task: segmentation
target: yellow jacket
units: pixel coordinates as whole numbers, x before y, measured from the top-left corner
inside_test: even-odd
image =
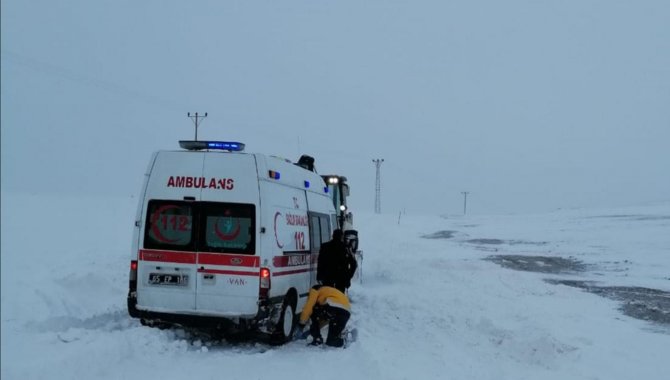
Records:
[[[325,305],[327,304],[332,307],[338,307],[348,311],[350,310],[350,304],[347,296],[336,288],[326,286],[322,286],[317,289],[314,288],[310,289],[308,299],[301,313],[300,320],[300,324],[306,324],[310,317],[316,304],[321,305]]]

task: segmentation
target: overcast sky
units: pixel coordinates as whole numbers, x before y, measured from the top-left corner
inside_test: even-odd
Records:
[[[249,152],[262,152],[296,160],[303,152],[315,156],[318,172],[344,174],[351,180],[353,209],[374,210],[375,167],[371,159],[381,158],[382,212],[463,213],[463,191],[468,191],[468,213],[542,212],[559,208],[613,206],[670,199],[670,2],[666,0],[476,1],[346,1],[268,1],[3,0],[1,17],[2,191],[27,192],[92,193],[127,196],[138,194],[149,157],[153,150],[177,148],[177,140],[193,138],[193,125],[186,112],[209,112],[198,132],[201,139],[244,141]]]

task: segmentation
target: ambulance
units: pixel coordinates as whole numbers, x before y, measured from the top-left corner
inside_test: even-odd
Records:
[[[316,283],[316,266],[320,245],[330,239],[337,222],[337,216],[328,185],[314,170],[314,159],[304,155],[297,164],[274,156],[244,153],[244,143],[220,141],[180,141],[181,150],[154,152],[146,172],[135,221],[127,302],[129,314],[146,325],[169,324],[214,328],[226,335],[250,331],[259,332],[275,343],[282,344],[292,337],[298,316],[306,301],[309,289]]]

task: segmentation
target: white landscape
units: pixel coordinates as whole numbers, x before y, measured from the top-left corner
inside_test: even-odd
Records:
[[[4,380],[59,379],[218,380],[358,380],[443,379],[466,380],[670,380],[670,23],[670,1],[389,0],[191,1],[1,0],[0,5],[1,338],[0,377]],[[126,300],[137,202],[151,151],[177,149],[179,139],[244,142],[246,151],[296,160],[305,153],[315,158],[318,173],[344,175],[351,188],[350,206],[363,250],[362,279],[351,286],[352,320],[359,338],[345,349],[313,348],[303,339],[278,347],[252,341],[234,343],[179,329],[148,328],[127,315]],[[382,214],[372,213],[380,198]]]
[[[345,349],[307,347],[303,339],[275,348],[259,342],[233,343],[207,340],[179,329],[163,330],[145,327],[126,314],[126,299],[132,226],[136,203],[134,198],[54,196],[2,192],[2,379],[346,379],[663,379],[670,373],[670,299],[670,202],[648,203],[630,207],[573,209],[526,215],[432,215],[355,213],[363,250],[362,279],[350,289],[353,313],[350,324],[359,330],[358,340]],[[594,289],[630,289],[634,295],[625,301],[566,284],[587,284]],[[515,270],[509,266],[531,264],[544,272]],[[565,259],[565,271],[551,271],[555,258]],[[627,310],[644,310],[650,321],[628,315]],[[659,290],[651,302],[645,296],[648,289]]]

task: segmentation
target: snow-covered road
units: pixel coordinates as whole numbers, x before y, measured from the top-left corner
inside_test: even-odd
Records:
[[[670,327],[629,317],[620,311],[621,303],[574,287],[547,282],[569,280],[592,281],[603,286],[640,286],[670,292],[670,203],[609,210],[566,210],[540,215],[492,216],[440,216],[356,214],[364,257],[362,281],[351,288],[353,314],[351,323],[359,329],[358,341],[345,350],[307,347],[305,341],[295,341],[278,348],[255,342],[232,343],[208,340],[179,329],[161,330],[144,327],[125,314],[131,228],[135,210],[135,199],[56,197],[2,193],[2,379],[181,379],[281,379],[298,378],[341,379],[660,379],[670,373]],[[570,258],[586,265],[583,271],[553,273],[512,270],[485,258],[497,255],[537,256]]]

